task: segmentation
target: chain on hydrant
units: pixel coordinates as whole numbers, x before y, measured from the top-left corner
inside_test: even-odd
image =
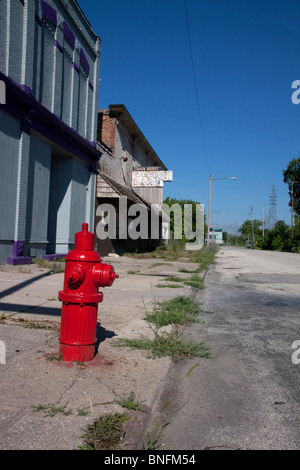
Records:
[[[87,362],[92,360],[95,355],[95,350],[97,325],[98,303],[103,301],[103,294],[98,291],[99,287],[111,286],[115,279],[119,277],[115,272],[113,266],[102,263],[99,255],[94,249],[94,237],[93,233],[89,232],[87,223],[82,223],[82,231],[75,234],[75,248],[65,257],[65,273],[63,290],[59,292],[59,299],[62,303],[60,335],[59,339],[60,345],[60,353],[63,360],[67,362],[77,361],[80,362]]]

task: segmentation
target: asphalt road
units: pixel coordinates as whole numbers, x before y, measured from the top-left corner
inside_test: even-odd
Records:
[[[232,247],[223,247],[206,275],[206,289],[196,296],[206,313],[200,315],[200,322],[187,328],[183,334],[192,341],[203,341],[210,347],[212,358],[185,359],[171,367],[168,377],[155,405],[148,430],[153,435],[161,428],[161,449],[186,450],[220,449],[287,450],[300,449],[300,361],[300,255],[287,253],[268,252]],[[291,347],[298,339],[299,345],[295,348]],[[172,416],[168,416],[172,411],[176,411]]]

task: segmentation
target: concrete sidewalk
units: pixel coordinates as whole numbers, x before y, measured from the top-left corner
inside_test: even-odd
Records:
[[[98,352],[93,361],[85,364],[58,362],[60,317],[62,304],[58,300],[58,291],[63,289],[64,273],[54,273],[36,264],[24,266],[1,266],[0,273],[0,422],[1,437],[0,450],[73,450],[83,444],[81,437],[87,426],[100,416],[107,413],[126,412],[117,402],[126,399],[134,392],[135,400],[143,404],[145,412],[132,412],[132,418],[127,425],[123,448],[129,450],[139,447],[147,418],[147,413],[151,408],[167,373],[170,362],[170,358],[148,359],[143,351],[113,346],[118,338],[138,338],[152,335],[151,329],[143,319],[146,312],[152,309],[156,301],[167,300],[180,295],[192,297],[193,288],[157,288],[158,283],[164,283],[167,275],[174,274],[183,278],[190,275],[177,272],[180,268],[187,267],[186,263],[175,261],[170,262],[159,259],[138,259],[124,256],[119,258],[103,258],[103,262],[112,264],[119,275],[112,287],[101,289],[105,297],[98,309]],[[52,404],[64,412],[49,417],[41,408]],[[46,320],[49,329],[37,329],[38,325]],[[196,264],[188,263],[188,269],[197,268]]]

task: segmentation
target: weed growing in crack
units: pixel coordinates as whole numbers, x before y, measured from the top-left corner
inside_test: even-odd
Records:
[[[134,349],[140,349],[146,351],[149,357],[159,357],[170,356],[174,362],[177,362],[185,356],[192,358],[195,357],[210,357],[209,348],[203,343],[196,343],[192,341],[187,341],[184,337],[180,338],[179,327],[188,324],[199,321],[197,317],[201,309],[199,305],[188,298],[180,296],[167,301],[158,302],[154,307],[152,313],[146,313],[145,318],[154,334],[154,339],[146,338],[128,339],[124,338],[116,341],[113,346],[126,347]],[[161,332],[160,329],[169,325],[175,326],[172,332]]]
[[[158,328],[169,325],[174,324],[180,324],[180,325],[193,323],[199,321],[197,317],[201,310],[199,305],[188,298],[183,296],[179,296],[167,301],[163,301],[159,302],[154,306],[152,313],[147,313],[144,319],[148,322],[152,323]]]
[[[52,417],[58,415],[56,414],[61,414],[65,416],[69,416],[72,412],[72,410],[66,410],[67,405],[64,405],[60,407],[55,406],[52,402],[52,404],[32,406],[33,411],[38,412],[42,411],[46,414],[44,415]]]
[[[196,357],[210,357],[209,348],[201,343],[196,343],[187,341],[183,338],[174,337],[171,333],[164,333],[160,334],[157,334],[153,340],[148,338],[132,339],[119,339],[115,346],[134,348],[132,349],[140,349],[148,352],[148,356],[152,358],[159,358],[167,356],[171,357],[174,362],[177,362],[186,356],[191,358]]]
[[[113,449],[117,450],[121,448],[124,424],[131,418],[125,413],[122,414],[118,413],[113,414],[109,414],[102,416],[89,425],[87,429],[83,429],[84,433],[82,437],[84,441],[83,445],[78,448],[81,450],[108,450]]]

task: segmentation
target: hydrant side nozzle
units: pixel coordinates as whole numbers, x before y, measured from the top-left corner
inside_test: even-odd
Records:
[[[68,280],[70,284],[80,284],[84,281],[85,277],[85,273],[81,267],[82,266],[76,266],[68,277]]]
[[[115,273],[113,266],[105,264],[101,264],[98,268],[94,270],[94,281],[96,286],[101,287],[107,287],[112,285],[115,279],[119,277],[119,275]]]

